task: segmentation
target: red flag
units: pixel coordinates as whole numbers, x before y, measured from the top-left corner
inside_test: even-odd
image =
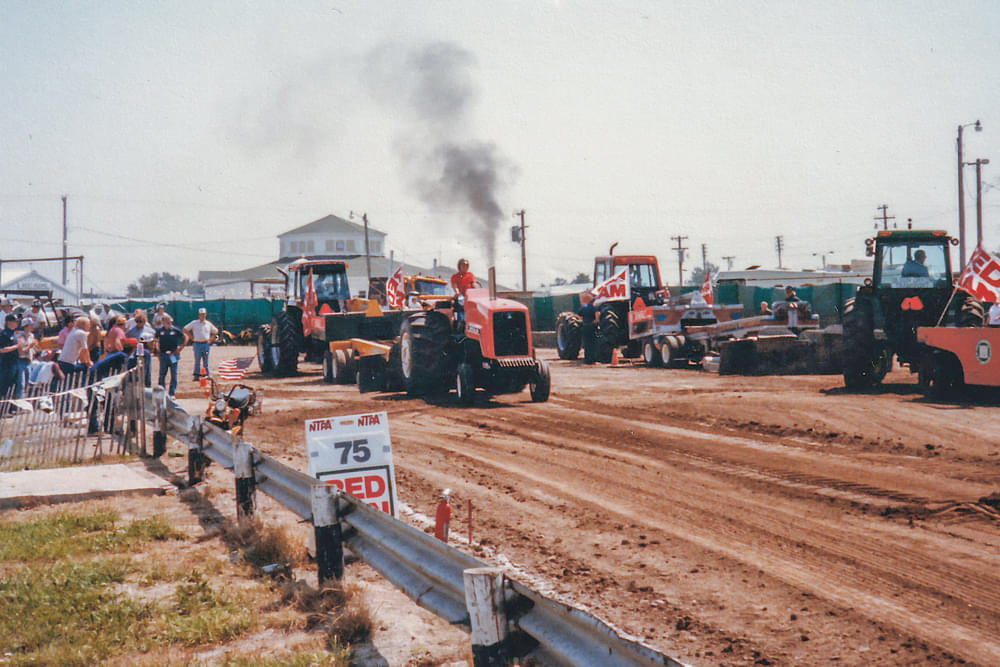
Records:
[[[389,308],[402,308],[405,300],[405,294],[403,286],[402,264],[386,283],[386,303]]]
[[[981,301],[994,302],[1000,301],[1000,260],[983,249],[978,245],[958,280],[957,287],[966,291]]]
[[[313,326],[312,318],[316,313],[316,308],[318,301],[313,282],[313,271],[311,267],[308,276],[306,292],[304,296],[302,318],[303,333],[307,336],[311,333]]]
[[[706,271],[704,280],[700,290],[701,295],[707,304],[711,305],[714,303],[710,271]]]

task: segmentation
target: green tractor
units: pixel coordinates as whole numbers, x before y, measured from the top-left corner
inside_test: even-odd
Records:
[[[877,386],[891,368],[894,356],[912,372],[919,372],[922,359],[926,358],[924,345],[917,340],[916,327],[936,326],[940,320],[959,326],[980,326],[984,318],[983,305],[964,292],[954,290],[949,247],[958,243],[943,231],[887,230],[878,233],[875,238],[866,240],[867,254],[874,257],[873,274],[843,306],[843,374],[846,387],[852,390],[863,390]]]

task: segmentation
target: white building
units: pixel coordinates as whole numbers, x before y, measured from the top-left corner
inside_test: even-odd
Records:
[[[9,292],[14,299],[18,293],[26,293],[41,296],[41,293],[51,292],[53,300],[61,299],[64,304],[77,304],[80,296],[73,290],[33,270],[26,270],[12,271],[4,270],[0,276],[0,294],[5,295]]]
[[[364,225],[332,215],[321,218],[278,235],[278,260],[239,271],[199,271],[198,280],[205,287],[205,299],[232,298],[284,298],[284,280],[278,270],[301,257],[313,259],[342,259],[348,263],[347,273],[350,289],[353,296],[368,290],[367,264],[364,252],[365,244]],[[387,233],[368,226],[371,277],[384,279],[399,266],[399,262],[393,262],[385,253]],[[403,271],[409,274],[440,275],[450,276],[452,271],[425,268],[407,264]]]

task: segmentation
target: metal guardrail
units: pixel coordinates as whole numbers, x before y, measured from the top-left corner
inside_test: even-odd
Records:
[[[343,541],[351,551],[420,605],[451,624],[470,630],[464,575],[467,570],[489,567],[483,562],[348,495],[338,492],[335,497],[337,518]],[[511,636],[508,655],[534,658],[543,664],[570,667],[662,666],[683,667],[683,663],[619,635],[615,630],[589,613],[547,598],[516,581],[505,578],[504,599]],[[167,425],[167,434],[187,444],[191,453],[195,452],[236,473],[242,443],[227,432],[186,413],[181,407],[156,400],[147,389],[146,416]],[[249,448],[255,486],[305,520],[315,523],[313,486],[327,486],[259,451]]]

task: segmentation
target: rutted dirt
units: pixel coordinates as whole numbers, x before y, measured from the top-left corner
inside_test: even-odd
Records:
[[[946,404],[924,401],[907,372],[894,370],[879,393],[860,395],[845,393],[839,376],[727,377],[698,371],[596,366],[560,361],[549,350],[554,394],[548,403],[533,404],[527,394],[504,396],[462,410],[447,398],[432,404],[400,394],[359,394],[356,387],[323,385],[319,365],[301,364],[298,378],[268,379],[250,374],[248,382],[265,390],[265,413],[247,423],[247,441],[305,471],[303,419],[384,410],[389,413],[400,500],[430,516],[441,488],[453,489],[453,535],[467,535],[467,502],[473,506],[473,546],[452,540],[487,561],[500,555],[532,579],[528,584],[586,609],[660,651],[694,665],[825,663],[852,664],[959,663],[996,664],[1000,649],[1000,504],[989,497],[1000,490],[1000,401],[986,397]],[[247,347],[214,351],[215,358],[252,353]],[[196,396],[196,388],[186,381],[178,396]]]

